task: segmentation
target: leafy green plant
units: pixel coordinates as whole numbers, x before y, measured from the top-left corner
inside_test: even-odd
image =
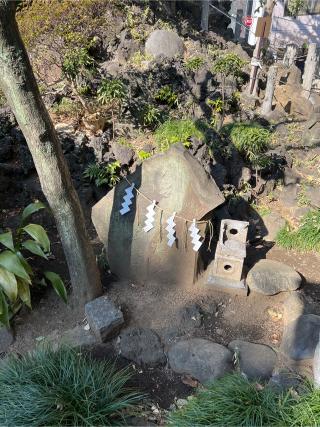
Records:
[[[225,53],[221,55],[218,55],[214,63],[213,68],[213,72],[221,74],[222,78],[222,83],[221,81],[222,86],[221,90],[222,94],[222,104],[223,108],[221,113],[220,120],[218,126],[219,131],[223,125],[225,114],[225,90],[226,78],[230,76],[234,79],[240,77],[244,66],[247,63],[236,54],[231,52],[232,53]]]
[[[225,125],[221,130],[223,134],[229,137],[234,145],[243,156],[248,160],[253,162],[258,161],[258,157],[267,150],[270,142],[271,136],[270,131],[264,128],[257,123],[251,122],[253,123],[236,123]]]
[[[207,101],[207,105],[211,108],[212,112],[212,116],[211,121],[210,123],[213,128],[217,127],[218,120],[220,119],[221,115],[224,110],[224,104],[222,99],[220,98],[218,98],[214,100],[208,99]]]
[[[77,47],[79,48],[71,49],[65,53],[63,62],[62,66],[62,70],[66,77],[71,80],[75,80],[80,73],[80,72],[94,67],[95,61],[90,55],[86,47]]]
[[[156,107],[152,105],[149,104],[144,107],[142,117],[144,127],[145,126],[153,128],[157,126],[161,121],[161,111]]]
[[[0,367],[0,424],[8,426],[91,426],[103,425],[108,426],[125,424],[126,418],[133,414],[135,405],[140,401],[143,396],[132,390],[128,389],[127,384],[131,376],[129,368],[118,370],[110,362],[94,360],[77,349],[62,347],[54,352],[50,347],[42,346],[35,351],[20,357],[12,355]]]
[[[99,102],[104,105],[109,104],[113,102],[117,102],[121,103],[126,97],[126,92],[124,84],[120,79],[103,79],[97,91],[98,99]]]
[[[142,161],[147,159],[151,157],[153,155],[149,152],[147,152],[143,150],[139,150],[137,154],[138,155],[138,159]]]
[[[103,105],[108,105],[111,111],[112,119],[112,132],[114,138],[115,119],[116,111],[119,115],[121,112],[121,107],[123,102],[126,98],[126,91],[124,83],[119,79],[103,79],[97,91],[97,98],[99,102]]]
[[[50,253],[50,241],[45,230],[41,225],[32,223],[27,224],[27,221],[32,214],[46,207],[40,202],[36,202],[29,205],[23,210],[19,227],[15,230],[8,230],[0,235],[0,241],[1,245],[0,252],[0,322],[9,326],[9,318],[21,304],[25,304],[31,308],[31,300],[30,287],[38,283],[45,285],[48,281],[62,299],[67,303],[67,295],[66,290],[60,276],[53,272],[49,271],[44,271],[42,280],[37,282],[35,273],[31,266],[25,253],[43,258],[47,260]]]
[[[185,61],[184,65],[186,69],[192,71],[196,71],[200,69],[204,64],[205,62],[203,58],[196,56],[194,57],[192,57]]]
[[[265,216],[271,213],[272,211],[270,207],[264,204],[251,203],[251,208],[255,210],[261,217]]]
[[[306,214],[301,221],[300,225],[297,229],[293,229],[288,225],[281,229],[276,238],[276,243],[281,246],[287,249],[291,249],[304,252],[313,251],[320,252],[320,210],[313,210]]]
[[[120,179],[118,175],[121,167],[119,160],[105,165],[101,165],[96,163],[92,163],[88,165],[83,174],[84,178],[94,182],[95,186],[99,187],[103,185],[107,185],[111,187],[115,186]]]
[[[163,104],[165,104],[171,107],[177,106],[178,104],[178,95],[174,92],[171,87],[167,85],[163,87],[156,93],[155,98],[155,100]]]
[[[169,425],[180,427],[185,426],[220,426],[288,426],[289,424],[291,406],[295,403],[294,397],[288,392],[279,393],[272,388],[255,382],[251,382],[239,374],[231,374],[215,381],[207,387],[198,391],[196,395],[188,401],[186,405],[170,414],[168,419]]]
[[[161,152],[168,149],[171,145],[180,142],[187,148],[190,148],[192,144],[191,143],[190,138],[193,137],[200,139],[205,139],[205,131],[203,127],[197,122],[191,120],[188,119],[184,120],[169,120],[165,122],[156,130],[155,134],[155,138]]]
[[[290,15],[295,16],[306,6],[306,4],[305,0],[288,0],[287,4],[287,8],[290,14]]]

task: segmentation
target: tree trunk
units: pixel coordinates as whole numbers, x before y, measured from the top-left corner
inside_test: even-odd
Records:
[[[62,152],[62,148],[50,117],[42,100],[40,94],[25,47],[21,38],[15,18],[15,8],[16,2],[8,0],[0,0],[0,84],[9,104],[13,111],[25,137],[36,167],[42,188],[54,215],[66,257],[73,289],[73,303],[78,306],[100,295],[102,291],[100,277],[93,252],[85,226],[85,222],[78,196],[72,184],[71,177]]]
[[[304,73],[302,79],[303,79],[303,83],[302,85],[304,90],[303,95],[305,98],[309,99],[311,92],[313,82],[317,65],[319,58],[317,52],[317,44],[313,43],[309,45],[307,57],[306,59]]]
[[[266,115],[270,113],[272,109],[272,104],[274,92],[277,73],[277,66],[273,65],[274,66],[270,66],[268,73],[267,79],[267,83],[265,95],[261,111],[262,115]]]

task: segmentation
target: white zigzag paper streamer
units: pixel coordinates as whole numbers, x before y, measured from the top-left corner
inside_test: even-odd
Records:
[[[174,218],[176,214],[176,212],[175,212],[167,219],[166,223],[168,224],[166,228],[166,229],[168,232],[167,236],[168,240],[167,244],[170,248],[173,245],[176,239],[175,234],[175,227],[176,225],[174,221]]]
[[[132,204],[132,200],[134,197],[133,191],[134,187],[134,183],[132,183],[130,187],[126,188],[125,193],[126,193],[123,199],[122,208],[120,211],[120,214],[123,215],[127,213],[131,210],[130,205]]]
[[[146,220],[145,221],[145,227],[142,229],[146,232],[150,231],[154,226],[155,215],[155,211],[154,209],[156,205],[156,201],[153,201],[147,208]]]
[[[194,218],[193,221],[189,229],[190,233],[190,235],[192,238],[193,249],[196,253],[198,251],[202,244],[200,233],[200,232],[196,225],[196,221]]]

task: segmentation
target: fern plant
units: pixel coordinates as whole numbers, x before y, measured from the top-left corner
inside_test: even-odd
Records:
[[[31,309],[31,300],[30,287],[38,283],[45,285],[49,282],[62,299],[67,303],[67,293],[63,282],[59,275],[51,271],[44,271],[42,280],[37,282],[35,273],[29,262],[30,255],[40,257],[47,260],[50,253],[50,241],[45,230],[41,225],[32,223],[27,224],[27,221],[32,214],[46,207],[40,202],[29,204],[23,211],[19,227],[15,230],[8,230],[0,235],[0,241],[1,245],[0,252],[0,322],[8,326],[11,315],[24,303]]]
[[[118,173],[120,170],[121,166],[119,161],[115,161],[104,166],[96,163],[92,163],[88,165],[83,174],[84,178],[88,179],[89,181],[93,181],[96,187],[99,187],[103,185],[107,185],[113,188],[120,179]]]
[[[156,93],[155,98],[155,100],[163,104],[165,104],[171,107],[174,107],[178,105],[178,95],[170,88],[171,87],[167,85],[163,87]]]
[[[143,125],[147,127],[154,128],[161,123],[161,112],[157,107],[147,104],[143,110]]]

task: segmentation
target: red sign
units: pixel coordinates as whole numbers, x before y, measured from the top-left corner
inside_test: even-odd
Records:
[[[244,16],[244,21],[243,21],[245,25],[245,26],[249,27],[251,26],[253,22],[253,18],[250,16],[246,16],[245,18]]]

